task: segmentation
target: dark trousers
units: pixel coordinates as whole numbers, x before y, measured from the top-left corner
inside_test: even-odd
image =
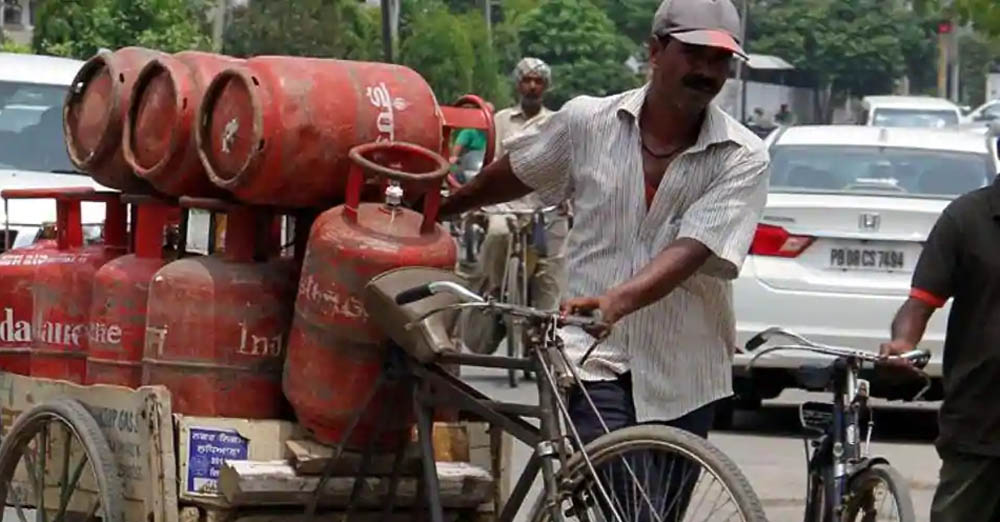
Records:
[[[662,520],[682,520],[692,492],[699,478],[700,466],[681,457],[648,451],[634,451],[622,459],[616,459],[598,467],[597,472],[615,503],[615,498],[629,500],[629,505],[617,505],[619,512],[640,513],[634,520],[657,520],[648,513],[649,503],[635,500],[633,472]],[[614,381],[587,382],[583,385],[610,432],[637,424],[632,392],[631,374],[627,372]],[[578,389],[569,393],[568,406],[571,419],[585,444],[604,434],[604,429],[582,392]],[[706,438],[714,418],[714,404],[709,404],[676,419],[652,423],[675,427]],[[660,477],[659,482],[648,477]],[[614,520],[613,515],[605,519]]]
[[[1000,458],[967,454],[949,451],[940,451],[942,465],[939,476],[939,483],[934,496],[931,509],[931,522],[994,522],[1000,519],[1000,491],[997,486],[1000,481]]]

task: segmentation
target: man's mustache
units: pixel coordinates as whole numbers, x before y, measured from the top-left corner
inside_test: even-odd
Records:
[[[707,93],[708,94],[714,94],[718,92],[721,87],[718,82],[705,76],[697,75],[687,75],[682,78],[682,83],[685,87]]]

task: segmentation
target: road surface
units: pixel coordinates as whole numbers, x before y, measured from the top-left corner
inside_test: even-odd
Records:
[[[771,522],[801,522],[805,489],[805,458],[803,442],[799,435],[797,404],[804,400],[825,400],[827,395],[787,392],[775,401],[769,401],[761,411],[753,413],[738,413],[734,429],[726,432],[712,432],[709,438],[736,462],[747,476],[761,499]],[[876,435],[872,443],[872,453],[886,457],[909,481],[919,522],[929,520],[928,513],[940,463],[932,443],[936,434],[934,405],[903,406],[893,404],[879,406],[875,413]],[[506,375],[501,371],[486,369],[463,368],[463,375],[470,383],[497,400],[516,402],[537,403],[534,383],[526,382],[515,390],[507,386]],[[529,457],[528,447],[515,442],[513,470],[518,474]],[[535,491],[528,498],[532,502],[540,487],[536,480]],[[523,520],[527,507],[521,511],[519,520]]]

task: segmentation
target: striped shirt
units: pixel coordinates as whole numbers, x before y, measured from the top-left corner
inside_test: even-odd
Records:
[[[605,98],[577,97],[544,123],[505,143],[514,173],[549,205],[570,197],[577,214],[567,249],[569,272],[567,297],[597,296],[634,276],[675,239],[692,238],[706,245],[713,254],[700,270],[662,299],[623,318],[579,370],[584,380],[610,380],[629,370],[633,376],[633,394],[638,422],[671,420],[732,393],[731,359],[736,338],[730,279],[735,278],[747,252],[766,199],[768,155],[760,139],[713,104],[709,107],[695,144],[678,155],[669,165],[647,211],[638,120],[648,86]],[[570,360],[577,364],[594,339],[581,330],[567,327],[562,333]]]

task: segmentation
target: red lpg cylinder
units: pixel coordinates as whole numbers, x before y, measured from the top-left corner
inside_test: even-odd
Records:
[[[135,388],[142,384],[142,361],[146,327],[146,312],[149,286],[153,277],[167,262],[163,255],[165,229],[175,208],[166,201],[149,196],[125,195],[122,199],[135,207],[135,219],[133,223],[134,253],[117,258],[103,265],[94,276],[88,336],[89,345],[86,376],[88,384],[113,384]]]
[[[226,213],[225,250],[223,255],[185,258],[166,265],[154,275],[149,292],[142,384],[163,384],[171,391],[173,412],[187,415],[250,418],[280,418],[284,408],[280,385],[284,346],[291,320],[294,282],[290,264],[283,260],[255,261],[273,255],[264,247],[272,243],[260,233],[273,219],[273,213],[258,208],[242,206],[211,199],[180,198],[181,205],[190,208],[205,208]]]
[[[351,422],[372,391],[386,357],[385,337],[370,320],[362,301],[362,291],[371,278],[387,270],[405,266],[425,266],[453,269],[456,259],[456,245],[446,230],[435,222],[440,199],[440,185],[449,165],[440,155],[415,145],[399,143],[379,143],[359,146],[351,150],[352,167],[349,173],[346,203],[321,214],[312,226],[300,280],[283,381],[285,394],[296,411],[298,420],[321,442],[361,450],[371,442],[377,450],[390,451],[410,437],[412,401],[406,386],[387,386],[377,393],[347,441],[342,441]],[[394,183],[388,185],[386,203],[359,203],[364,173],[377,174],[425,191],[424,215],[401,207],[402,189]],[[384,405],[397,411],[388,417],[376,441],[376,431]]]
[[[139,47],[126,47],[114,52],[101,51],[85,63],[75,77],[63,108],[64,135],[69,156],[74,165],[80,170],[88,173],[102,185],[132,193],[143,193],[151,191],[149,184],[136,176],[124,158],[121,142],[124,117],[129,107],[132,89],[139,72],[147,63],[163,53]]]
[[[56,241],[42,240],[27,246],[15,249],[8,249],[10,245],[5,243],[5,250],[0,256],[0,370],[23,375],[30,375],[31,324],[33,305],[33,286],[36,266],[58,250]],[[60,189],[64,192],[80,190],[90,191],[89,187],[76,189]],[[80,223],[69,227],[73,229],[80,227]],[[79,217],[81,213],[77,212],[73,216]]]
[[[30,375],[31,317],[33,306],[32,292],[35,267],[56,251],[55,243],[40,242],[29,246],[11,250],[0,255],[0,370],[23,375]]]
[[[85,380],[88,321],[94,274],[107,261],[124,254],[126,242],[126,208],[115,192],[97,192],[89,188],[66,189],[14,189],[2,191],[3,197],[10,199],[28,199],[55,198],[57,205],[57,249],[36,265],[32,292],[33,304],[31,328],[32,344],[30,359],[30,376],[65,380],[83,384]],[[97,201],[106,203],[103,243],[84,247],[80,210],[81,201]]]
[[[197,136],[200,156],[212,182],[247,202],[288,207],[322,206],[342,201],[349,165],[348,152],[355,145],[378,141],[404,141],[437,151],[441,142],[441,115],[432,90],[420,75],[408,68],[399,65],[309,58],[264,56],[248,59],[245,66],[227,69],[218,75],[208,87],[199,110]]]
[[[225,68],[242,64],[244,60],[216,54],[193,51],[185,51],[172,55],[163,55],[149,62],[139,74],[134,86],[124,126],[123,146],[125,159],[138,175],[148,181],[160,192],[175,196],[204,196],[221,195],[223,191],[210,182],[197,153],[194,119],[206,88],[216,74]]]

